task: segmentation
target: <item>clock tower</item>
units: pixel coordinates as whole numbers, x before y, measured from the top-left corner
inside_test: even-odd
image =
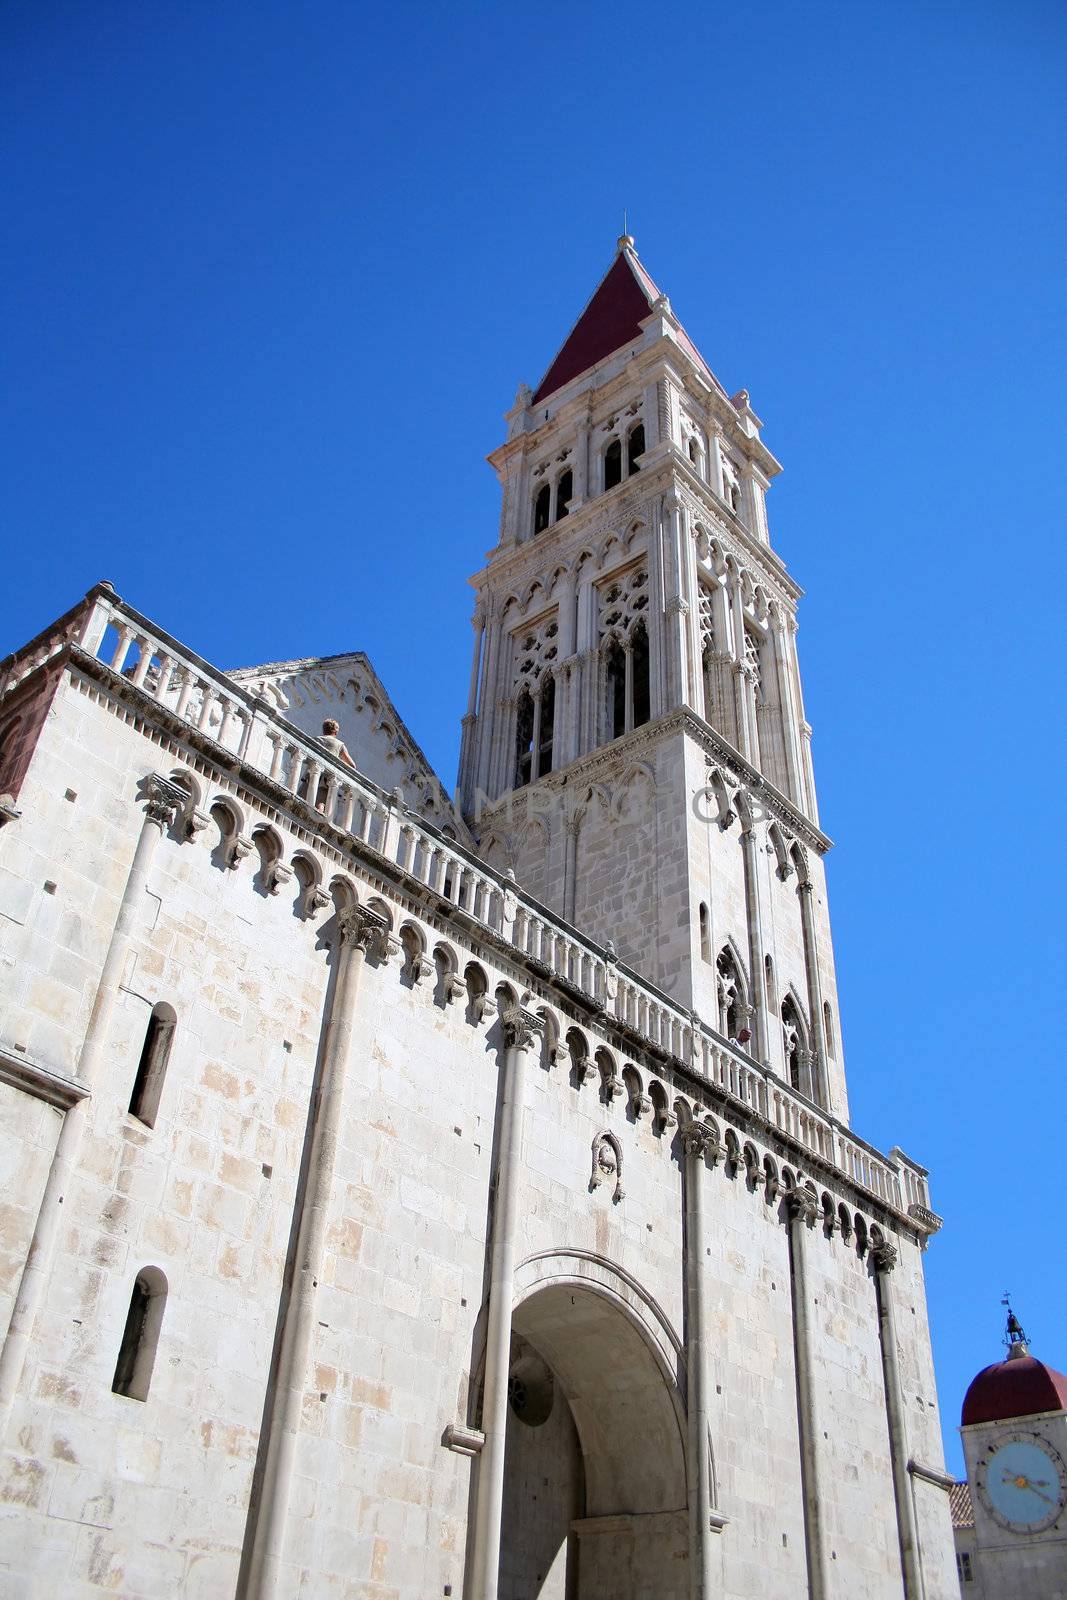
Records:
[[[1023,1328],[1009,1308],[1006,1336],[1007,1358],[983,1369],[972,1382],[964,1399],[961,1428],[966,1462],[969,1495],[953,1495],[961,1514],[954,1517],[962,1595],[981,1600],[1067,1600],[1067,1377],[1031,1355]]]

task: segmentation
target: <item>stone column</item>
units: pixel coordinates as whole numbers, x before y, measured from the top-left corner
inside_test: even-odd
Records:
[[[770,620],[770,634],[777,693],[782,721],[782,736],[790,796],[798,806],[804,807],[805,794],[798,722],[789,667],[789,647],[787,621],[778,608],[773,607]]]
[[[756,1053],[760,1061],[769,1066],[769,1035],[766,996],[761,901],[759,882],[759,855],[754,821],[746,806],[739,809],[749,951],[750,984]]]
[[[788,1214],[789,1248],[797,1401],[806,1550],[810,1600],[825,1600],[828,1592],[826,1552],[821,1510],[818,1445],[819,1436],[814,1401],[814,1339],[811,1321],[811,1301],[806,1268],[807,1231],[814,1225],[817,1209],[815,1195],[797,1184],[785,1193]]]
[[[802,939],[805,961],[813,1046],[813,1087],[812,1098],[824,1106],[829,1106],[827,1058],[820,973],[813,902],[813,885],[806,879],[798,882],[797,890],[800,906],[802,926]]]
[[[89,1096],[67,1109],[56,1144],[0,1358],[0,1443],[3,1439],[24,1369],[26,1355],[52,1266],[67,1192],[73,1177],[85,1131]],[[152,774],[144,782],[145,813],[108,949],[105,955],[75,1077],[92,1090],[104,1061],[110,1027],[128,953],[146,902],[146,888],[153,857],[166,826],[191,802],[187,790]]]
[[[686,1220],[686,1326],[689,1510],[690,1594],[693,1600],[709,1600],[712,1593],[712,1490],[709,1445],[710,1417],[710,1366],[705,1312],[706,1292],[706,1253],[703,1184],[705,1160],[710,1156],[713,1162],[718,1159],[719,1147],[715,1130],[707,1124],[693,1121],[682,1127]]]
[[[383,918],[356,905],[338,914],[337,963],[323,1026],[324,1044],[320,1077],[313,1091],[311,1140],[306,1188],[298,1200],[297,1242],[292,1286],[283,1314],[276,1371],[260,1445],[262,1469],[258,1501],[250,1514],[254,1517],[246,1576],[238,1590],[244,1600],[263,1600],[292,1594],[294,1585],[283,1582],[285,1539],[303,1400],[325,1244],[331,1191],[343,1123],[343,1100],[360,977],[368,948],[388,932]]]
[[[891,1274],[897,1262],[897,1249],[887,1242],[881,1240],[872,1247],[887,1418],[905,1600],[923,1600],[923,1588],[915,1510],[909,1471],[909,1453],[906,1414],[900,1375],[894,1297]]]
[[[477,744],[477,762],[473,788],[484,793],[488,792],[491,780],[493,740],[495,734],[494,717],[498,699],[496,683],[498,658],[500,653],[501,633],[499,621],[490,616],[483,652],[481,688],[479,694],[480,717]]]
[[[505,1049],[503,1090],[496,1193],[492,1221],[492,1245],[482,1409],[483,1446],[479,1457],[470,1600],[497,1600],[499,1572],[515,1256],[527,1060],[538,1039],[543,1026],[541,1019],[515,1005],[503,1010],[501,1020]]]
[[[667,698],[662,710],[672,709],[686,701],[687,665],[686,639],[688,608],[681,591],[683,512],[681,501],[675,495],[668,495],[664,502],[664,544],[669,557],[664,564],[666,685]]]

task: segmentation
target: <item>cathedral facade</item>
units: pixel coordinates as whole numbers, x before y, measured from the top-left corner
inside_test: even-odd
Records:
[[[777,471],[747,394],[721,388],[627,238],[536,391],[521,387],[492,463],[503,486],[499,541],[475,578],[474,650],[455,801],[430,768],[363,654],[219,670],[103,585],[0,666],[0,1121],[4,1174],[0,1388],[0,1595],[417,1600],[712,1600],[947,1600],[958,1591],[923,1283],[923,1250],[938,1226],[924,1169],[898,1149],[879,1153],[851,1129],[811,752],[795,643],[798,588],[771,546],[765,496]]]

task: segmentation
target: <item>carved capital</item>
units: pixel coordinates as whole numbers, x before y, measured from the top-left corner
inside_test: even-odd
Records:
[[[668,616],[673,616],[678,615],[685,616],[689,614],[689,603],[683,596],[673,596],[667,601],[666,610]]]
[[[237,833],[230,840],[226,848],[226,865],[232,870],[237,868],[239,864],[253,853],[255,847],[251,838]]]
[[[508,1047],[526,1051],[534,1047],[544,1030],[544,1024],[541,1018],[518,1005],[508,1005],[501,1013],[505,1042]]]
[[[789,1215],[791,1220],[799,1220],[809,1227],[814,1225],[818,1209],[815,1195],[801,1185],[794,1185],[787,1190],[784,1197]]]
[[[146,803],[145,810],[147,818],[162,827],[169,825],[190,803],[189,791],[157,774],[151,774],[144,780],[143,795]]]
[[[310,918],[331,904],[331,897],[320,885],[312,883],[304,892],[301,898],[301,911],[304,917]]]
[[[885,1240],[881,1240],[872,1246],[870,1253],[874,1263],[876,1271],[880,1273],[887,1273],[893,1270],[897,1264],[898,1258],[898,1252],[895,1246]]]
[[[647,1094],[639,1093],[634,1097],[633,1104],[634,1117],[638,1119],[651,1113],[653,1108],[653,1104],[651,1099]]]
[[[383,944],[388,935],[388,925],[384,917],[363,907],[351,906],[341,911],[337,919],[339,943],[366,951]]]
[[[626,1095],[626,1086],[622,1079],[617,1072],[613,1072],[608,1076],[604,1078],[603,1089],[609,1103]]]
[[[714,1163],[718,1158],[720,1147],[717,1131],[710,1124],[694,1121],[685,1123],[681,1131],[682,1144],[686,1155],[701,1160],[711,1158]]]

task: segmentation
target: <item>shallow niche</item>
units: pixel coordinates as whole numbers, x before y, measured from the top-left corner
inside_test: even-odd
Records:
[[[511,1410],[520,1421],[530,1427],[538,1427],[547,1422],[552,1412],[554,1400],[554,1379],[551,1369],[535,1352],[528,1350],[511,1363],[508,1382],[508,1399]]]

